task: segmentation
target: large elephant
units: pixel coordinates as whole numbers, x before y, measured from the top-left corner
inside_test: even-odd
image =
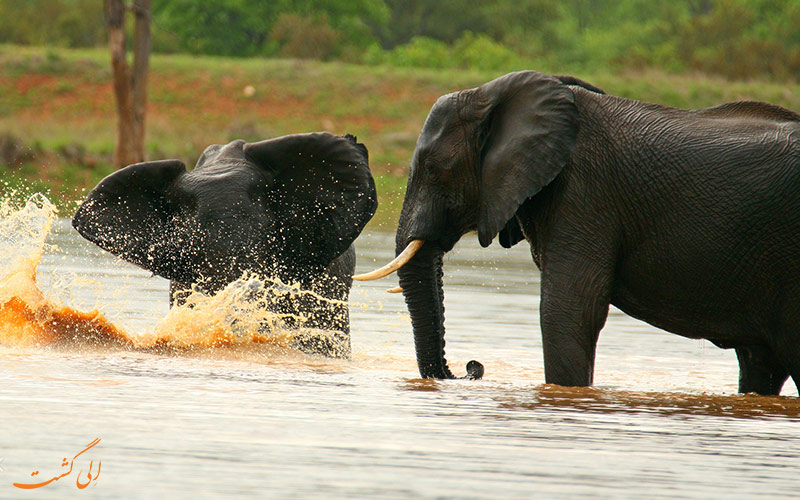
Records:
[[[336,356],[350,355],[348,299],[356,259],[352,243],[377,209],[375,186],[368,165],[368,150],[351,135],[341,137],[327,133],[291,135],[254,143],[239,140],[206,148],[193,170],[188,171],[179,159],[132,164],[104,178],[86,197],[71,222],[81,235],[108,251],[171,281],[170,302],[181,302],[192,287],[212,295],[249,272],[314,292],[275,301],[279,311],[309,318],[302,326],[339,332],[334,339],[298,337],[299,349]]]
[[[739,391],[778,395],[789,374],[800,387],[800,115],[771,104],[741,101],[703,110],[682,110],[612,96],[573,77],[555,77],[532,71],[511,73],[478,87],[445,95],[435,103],[423,127],[412,159],[408,185],[396,237],[398,259],[383,270],[363,277],[372,279],[399,267],[399,279],[412,320],[419,370],[423,377],[452,378],[444,357],[442,257],[466,233],[476,229],[481,246],[488,246],[497,234],[506,248],[525,238],[541,274],[540,312],[546,383],[583,387],[592,384],[597,339],[611,304],[655,326],[686,337],[707,339],[723,348],[735,348],[740,366]]]

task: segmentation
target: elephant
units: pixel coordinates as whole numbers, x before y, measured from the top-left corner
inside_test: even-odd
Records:
[[[71,223],[83,237],[101,248],[170,281],[170,305],[182,304],[191,290],[213,295],[248,274],[266,278],[246,281],[246,285],[275,282],[282,289],[272,289],[275,310],[289,318],[288,326],[298,326],[291,318],[305,317],[302,327],[333,332],[330,336],[298,334],[292,345],[301,350],[336,357],[349,357],[350,351],[348,300],[356,256],[352,243],[378,208],[375,186],[369,167],[367,148],[352,135],[338,136],[325,132],[290,135],[252,143],[239,140],[206,148],[190,172],[180,160],[151,161],[127,166],[102,179],[79,206]],[[286,293],[287,284],[299,284],[299,288],[313,293]],[[250,295],[270,292],[247,290]]]
[[[496,237],[504,248],[526,239],[541,276],[540,322],[546,383],[567,386],[589,386],[593,381],[596,344],[611,304],[633,317],[683,337],[707,339],[719,347],[735,349],[739,365],[739,392],[777,395],[790,375],[800,388],[800,115],[778,106],[757,102],[734,102],[706,109],[684,110],[608,95],[599,88],[573,77],[522,71],[503,76],[477,87],[444,95],[435,102],[423,126],[411,160],[407,188],[396,234],[396,260],[383,268],[355,279],[375,279],[396,270],[411,318],[419,371],[423,378],[454,378],[445,360],[442,256],[466,233],[476,230],[480,244],[486,248]]]

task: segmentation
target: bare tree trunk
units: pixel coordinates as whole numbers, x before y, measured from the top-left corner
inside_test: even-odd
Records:
[[[134,0],[135,23],[134,40],[134,54],[132,82],[133,92],[133,105],[134,121],[136,132],[135,143],[141,157],[140,161],[144,161],[145,141],[145,123],[147,100],[147,80],[149,68],[149,57],[151,41],[150,22],[151,0]]]
[[[147,96],[147,76],[149,67],[150,35],[149,21],[151,0],[134,0],[132,7],[135,16],[133,69],[128,65],[126,50],[125,19],[125,6],[121,0],[105,0],[113,76],[113,84],[117,107],[118,121],[117,141],[114,158],[114,163],[117,168],[130,164],[144,161],[145,127]]]

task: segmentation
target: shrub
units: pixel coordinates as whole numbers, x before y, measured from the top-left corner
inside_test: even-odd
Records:
[[[342,36],[330,26],[326,13],[316,16],[304,16],[292,13],[279,15],[271,31],[270,38],[277,44],[280,55],[287,57],[310,59],[329,60],[340,53]]]
[[[449,67],[453,65],[450,48],[444,42],[423,36],[419,36],[413,38],[409,43],[398,46],[392,50],[387,52],[384,57],[384,62],[392,66],[403,67],[423,67],[436,68]]]
[[[385,51],[375,44],[364,53],[363,62],[369,64],[385,64],[397,67],[458,68],[463,68],[487,71],[508,71],[524,68],[528,62],[514,51],[484,34],[476,35],[470,32],[466,32],[451,45],[428,37],[414,37],[408,44],[400,45],[389,51]]]
[[[465,68],[490,71],[497,70],[510,71],[514,69],[522,69],[526,64],[519,55],[504,45],[483,34],[476,35],[470,32],[465,32],[454,44],[452,49],[454,53],[456,65]]]

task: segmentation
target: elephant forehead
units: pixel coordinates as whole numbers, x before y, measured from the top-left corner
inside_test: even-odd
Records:
[[[269,226],[272,215],[267,199],[266,185],[263,180],[244,173],[229,172],[211,173],[202,173],[192,172],[185,175],[173,198],[178,218],[192,230],[216,231],[222,225],[232,228],[238,227],[237,231],[249,234],[251,229],[262,231]]]
[[[246,162],[243,148],[246,143],[241,140],[236,140],[224,145],[213,144],[207,147],[199,158],[195,168],[199,168],[219,162],[232,161],[237,162]]]
[[[454,119],[458,116],[456,108],[456,103],[457,93],[451,93],[439,98],[432,108],[424,124],[418,141],[421,146],[428,146],[440,139],[442,134],[454,123]]]
[[[199,198],[208,197],[212,198],[245,196],[266,188],[266,179],[254,168],[248,164],[230,163],[210,165],[204,168],[192,170],[185,175],[181,184],[182,191]]]
[[[251,202],[239,198],[198,204],[196,211],[187,218],[196,234],[202,236],[200,244],[204,246],[217,246],[222,244],[231,251],[238,244],[248,246],[263,238],[264,234],[272,228],[274,224],[273,218],[269,211],[259,207]]]

